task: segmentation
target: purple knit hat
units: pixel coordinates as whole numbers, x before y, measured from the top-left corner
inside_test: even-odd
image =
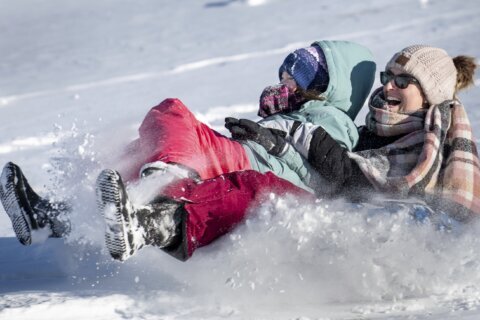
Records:
[[[325,92],[328,86],[329,80],[328,69],[324,53],[318,45],[313,45],[309,47],[298,49],[288,55],[282,64],[279,69],[279,76],[280,80],[284,71],[291,75],[299,87],[305,90],[313,89],[321,92]]]

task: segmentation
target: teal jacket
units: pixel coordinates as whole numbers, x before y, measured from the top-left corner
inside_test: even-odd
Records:
[[[309,140],[302,141],[302,137],[309,137],[311,132],[320,126],[334,139],[341,145],[351,151],[356,145],[359,137],[354,120],[367,99],[374,81],[376,66],[371,52],[365,47],[349,41],[319,41],[314,43],[321,47],[325,55],[330,79],[327,89],[322,95],[325,99],[321,101],[313,100],[305,103],[298,110],[288,113],[281,113],[270,116],[260,121],[260,125],[289,132],[294,122],[298,121],[302,123],[301,130],[295,130],[297,137],[289,137],[295,140],[295,145],[298,149],[302,147],[306,150],[296,150],[290,145],[280,157],[270,156],[263,147],[251,141],[244,143],[244,147],[247,152],[253,169],[262,172],[271,171],[277,175],[303,188],[311,191],[313,185],[317,185],[319,177],[300,154],[308,154]]]

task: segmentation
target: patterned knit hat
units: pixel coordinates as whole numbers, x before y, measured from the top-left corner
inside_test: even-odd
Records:
[[[438,104],[446,100],[453,99],[455,93],[457,73],[453,60],[443,49],[422,45],[412,45],[395,54],[387,64],[385,69],[397,68],[405,73],[413,76],[419,81],[424,94],[431,105]]]
[[[279,69],[279,78],[282,79],[282,73],[286,72],[293,77],[298,86],[304,90],[314,89],[320,92],[325,92],[328,86],[329,80],[328,69],[325,57],[323,52],[319,46],[315,45],[310,47],[298,49],[288,55]]]

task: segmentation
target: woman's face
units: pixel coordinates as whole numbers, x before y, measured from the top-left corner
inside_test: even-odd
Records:
[[[281,83],[287,86],[290,90],[290,92],[295,92],[297,88],[297,85],[295,80],[288,73],[284,71],[282,74],[282,76]]]
[[[392,79],[383,86],[383,90],[388,107],[393,110],[400,112],[406,112],[410,113],[420,109],[424,107],[428,104],[419,84],[417,83],[410,83],[406,88],[402,89],[396,86],[394,79]],[[395,68],[393,68],[388,70],[394,75],[402,74],[402,72]]]

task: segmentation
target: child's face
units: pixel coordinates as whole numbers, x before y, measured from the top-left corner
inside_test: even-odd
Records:
[[[297,85],[294,79],[288,73],[284,71],[282,74],[282,76],[281,83],[287,86],[291,92],[295,92],[297,88]]]

